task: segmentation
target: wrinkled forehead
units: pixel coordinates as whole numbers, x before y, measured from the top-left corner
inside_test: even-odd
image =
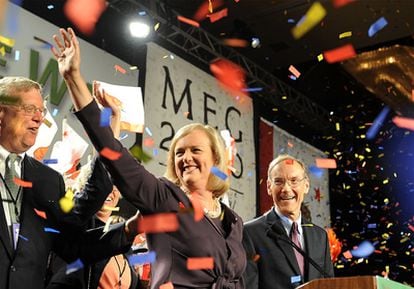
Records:
[[[270,177],[274,177],[280,175],[284,175],[286,174],[290,176],[302,176],[306,174],[305,168],[304,168],[302,164],[297,161],[293,159],[284,159],[274,164],[273,168],[271,170],[269,175]]]

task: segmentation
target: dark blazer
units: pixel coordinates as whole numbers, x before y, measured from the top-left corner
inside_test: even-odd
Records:
[[[104,248],[106,243],[109,247],[127,245],[122,227],[114,229],[119,235],[112,231],[105,235],[102,239],[100,245],[94,245],[103,233],[100,229],[84,234],[81,228],[85,221],[101,207],[106,197],[112,189],[112,185],[103,166],[98,161],[91,178],[102,180],[86,187],[88,198],[81,198],[74,210],[69,214],[65,214],[61,211],[58,201],[65,193],[65,188],[62,176],[52,169],[26,155],[22,164],[22,179],[32,183],[32,188],[24,187],[20,218],[20,234],[16,250],[12,248],[2,204],[0,201],[0,288],[5,289],[44,289],[46,272],[49,255],[52,249],[70,263],[80,257],[86,262],[94,262],[96,258],[92,256]],[[46,219],[37,215],[34,209],[46,213]],[[57,233],[46,232],[44,228],[52,228],[61,232]],[[108,252],[108,254],[118,254],[119,248],[114,252]]]
[[[293,249],[288,243],[280,239],[274,239],[268,236],[267,232],[274,223],[281,227],[287,238],[289,238],[284,229],[279,217],[273,208],[263,215],[255,219],[245,223],[244,227],[243,244],[245,248],[248,262],[244,277],[245,286],[249,289],[292,289],[300,284],[292,284],[292,277],[300,275],[299,267],[297,263]],[[307,253],[328,275],[333,277],[333,266],[331,261],[329,244],[325,230],[313,224],[302,223],[305,247]],[[314,267],[305,261],[305,275],[302,283],[315,279],[323,277]]]
[[[193,213],[190,214],[191,202],[182,190],[176,185],[164,178],[156,178],[137,162],[129,152],[114,138],[110,128],[100,126],[100,111],[95,101],[94,101],[76,114],[82,123],[95,147],[99,152],[105,147],[122,154],[118,160],[102,159],[112,177],[114,182],[124,197],[137,207],[143,215],[165,212],[177,213],[179,227],[178,231],[167,233],[147,234],[149,249],[155,251],[157,255],[156,261],[152,265],[151,288],[158,288],[166,282],[172,282],[175,289],[184,288],[197,288],[234,289],[242,288],[241,279],[246,263],[244,250],[242,244],[242,220],[237,214],[223,204],[224,218],[222,222],[223,228],[216,226],[210,218],[205,217],[199,222],[195,222]],[[192,270],[186,270],[186,262],[188,257],[214,257],[214,269]]]

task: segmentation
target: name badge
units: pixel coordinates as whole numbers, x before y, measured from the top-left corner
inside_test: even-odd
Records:
[[[18,223],[13,223],[12,225],[13,235],[13,239],[14,249],[16,249],[19,236],[20,230],[20,224]]]
[[[291,284],[296,284],[301,283],[301,275],[296,275],[298,276],[292,276],[291,279]]]

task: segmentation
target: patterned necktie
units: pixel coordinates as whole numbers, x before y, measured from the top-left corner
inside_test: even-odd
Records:
[[[16,163],[20,160],[20,156],[14,153],[10,153],[6,160],[5,181],[6,185],[11,196],[9,196],[10,200],[9,205],[9,211],[11,218],[12,223],[16,223],[18,220],[18,212],[20,208],[21,204],[21,198],[19,192],[19,186],[14,182],[14,178],[19,176],[18,175],[15,168],[16,167]]]
[[[301,248],[301,244],[299,239],[299,235],[298,226],[296,222],[293,222],[291,230],[290,235],[292,242],[296,244],[299,248]],[[300,269],[301,275],[304,276],[304,257],[295,249],[294,251],[296,258],[298,264]]]

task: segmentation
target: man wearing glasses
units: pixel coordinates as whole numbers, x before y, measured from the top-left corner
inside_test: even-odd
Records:
[[[102,229],[85,232],[82,225],[101,207],[107,196],[112,190],[112,184],[102,164],[96,160],[88,185],[84,187],[88,198],[82,198],[81,192],[73,210],[66,215],[59,206],[59,201],[65,194],[65,188],[62,176],[57,172],[27,155],[26,151],[34,145],[40,127],[46,114],[40,84],[24,77],[4,77],[0,82],[0,191],[1,195],[0,208],[0,288],[15,289],[25,288],[44,289],[49,255],[53,250],[70,263],[81,257],[84,263],[91,263],[103,258],[118,254],[128,249],[136,233],[130,231],[134,226],[121,224],[112,228],[102,236]]]
[[[303,219],[301,213],[301,206],[310,186],[309,178],[306,171],[306,167],[303,162],[289,155],[280,155],[270,163],[268,170],[267,188],[268,194],[273,199],[274,207],[260,217],[245,223],[243,241],[247,256],[248,262],[244,277],[245,287],[251,289],[290,289],[313,279],[328,277],[333,277],[333,266],[331,261],[329,243],[325,230]],[[303,256],[300,251],[308,256]]]

